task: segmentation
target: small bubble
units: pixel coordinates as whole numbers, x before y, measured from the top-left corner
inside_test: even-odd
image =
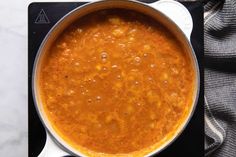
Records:
[[[177,97],[178,96],[176,92],[173,92],[169,95],[172,97]]]
[[[143,56],[146,57],[149,55],[146,53],[144,53]]]
[[[99,34],[94,34],[94,37],[99,37]]]
[[[63,42],[62,45],[62,46],[64,49],[67,45],[67,43]]]
[[[117,75],[117,78],[120,79],[121,79],[121,75]]]
[[[153,68],[155,67],[155,64],[151,64],[150,67]]]
[[[88,99],[87,101],[88,103],[92,103],[92,99]]]
[[[138,72],[138,69],[131,69],[132,72]]]
[[[94,79],[91,81],[94,83],[97,81]]]
[[[124,48],[125,46],[125,44],[117,44],[121,47]]]
[[[141,60],[141,58],[139,57],[135,57],[135,61],[139,63]]]
[[[101,96],[97,96],[96,99],[96,100],[100,101],[101,100]]]
[[[151,48],[151,46],[149,45],[144,45],[144,50],[150,50]]]
[[[101,57],[102,61],[106,61],[108,56],[106,52],[102,52],[101,55]]]
[[[117,68],[119,66],[115,65],[112,65],[112,68]]]
[[[73,90],[69,90],[67,94],[70,95],[74,94],[76,92]]]
[[[83,30],[79,28],[77,30],[78,33],[82,33]]]
[[[140,83],[137,81],[135,81],[135,85],[138,85]]]
[[[79,66],[81,64],[79,62],[75,62],[75,66]]]
[[[107,71],[107,68],[105,67],[102,68],[103,71]]]
[[[148,77],[148,80],[150,81],[154,80],[150,77]]]
[[[72,51],[68,48],[64,50],[66,51],[64,52],[68,52]],[[66,53],[66,55],[70,55],[68,54]]]
[[[134,37],[130,37],[129,39],[130,41],[134,41],[136,39]]]

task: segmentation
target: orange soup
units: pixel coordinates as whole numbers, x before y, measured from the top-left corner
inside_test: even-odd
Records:
[[[109,154],[113,156],[121,154],[131,154],[137,152],[145,152],[144,155],[161,146],[164,142],[173,137],[179,127],[183,124],[192,108],[193,96],[195,78],[194,67],[189,56],[180,41],[165,27],[158,22],[140,13],[132,11],[120,9],[98,11],[88,15],[75,22],[60,35],[51,47],[41,65],[39,73],[39,79],[40,97],[43,103],[43,109],[52,126],[64,141],[77,150],[87,150],[83,153],[93,152],[96,153]]]

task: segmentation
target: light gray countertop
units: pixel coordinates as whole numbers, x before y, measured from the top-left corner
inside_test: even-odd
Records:
[[[0,70],[0,107],[1,105],[0,114],[0,156],[11,157],[27,157],[27,113],[27,4],[28,4],[27,0],[16,0],[18,1],[11,0],[5,1],[1,0],[0,3]]]

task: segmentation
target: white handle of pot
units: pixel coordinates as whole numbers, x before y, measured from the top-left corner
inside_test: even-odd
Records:
[[[39,153],[38,157],[61,157],[69,155],[69,154],[65,152],[61,149],[60,148],[52,139],[50,135],[47,132],[46,135],[46,142],[44,147],[40,154]]]
[[[149,4],[148,5],[160,11],[168,17],[180,27],[180,28],[184,33],[189,40],[190,40],[191,35],[193,27],[193,22],[191,14],[189,12],[185,6],[178,2],[173,0],[162,0]]]

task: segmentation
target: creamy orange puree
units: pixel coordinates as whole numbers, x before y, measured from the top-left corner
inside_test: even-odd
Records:
[[[39,76],[40,97],[43,103],[43,108],[51,124],[58,134],[70,145],[74,148],[87,154],[90,152],[113,155],[122,154],[132,154],[143,151],[144,155],[154,149],[154,145],[158,147],[173,136],[178,128],[183,124],[192,107],[192,100],[194,85],[194,69],[189,57],[178,39],[166,28],[156,21],[139,13],[132,11],[117,9],[101,11],[86,16],[73,24],[61,34],[51,47],[41,66]]]

